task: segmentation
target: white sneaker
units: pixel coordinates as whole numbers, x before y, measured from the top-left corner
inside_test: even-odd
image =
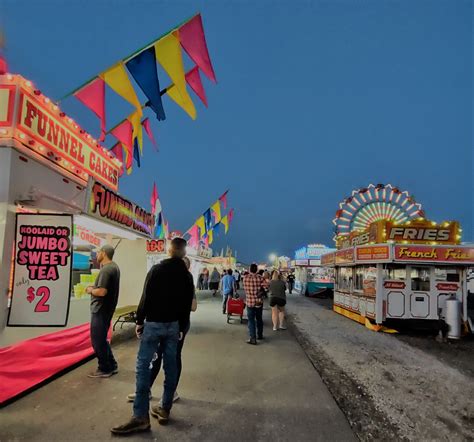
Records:
[[[273,327],[273,331],[277,331],[279,330],[275,327]]]
[[[280,325],[279,330],[287,330],[287,327],[283,326],[281,326]]]

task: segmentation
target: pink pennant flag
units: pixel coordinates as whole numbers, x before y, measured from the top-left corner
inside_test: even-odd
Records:
[[[99,141],[104,141],[105,139],[106,128],[105,111],[105,83],[99,76],[96,79],[78,91],[74,93],[74,96],[93,112],[94,112],[101,122],[101,133]]]
[[[231,209],[228,214],[228,218],[229,224],[231,223],[234,215],[234,209]]]
[[[219,199],[223,204],[225,210],[227,207],[227,199],[228,189],[220,198],[219,196]]]
[[[120,176],[124,174],[125,169],[124,165],[125,166],[123,158],[123,146],[121,142],[119,141],[110,149],[117,159],[121,161],[122,165],[121,171],[120,172]]]
[[[151,128],[149,120],[149,118],[145,118],[141,123],[150,140],[157,151],[158,151],[158,147],[152,131]]]
[[[215,75],[210,58],[205,37],[201,16],[200,14],[199,14],[179,28],[178,33],[181,45],[189,56],[209,79],[217,83]]]
[[[3,75],[7,73],[8,71],[8,66],[5,58],[0,53],[0,75]]]
[[[195,65],[195,67],[185,74],[186,82],[201,100],[206,107],[208,107],[208,105],[206,96],[199,72],[199,67]]]
[[[155,214],[156,204],[157,198],[158,200],[158,193],[155,181],[153,184],[152,196],[151,194],[150,202],[152,211],[152,214]]]
[[[124,120],[122,123],[113,129],[112,128],[111,134],[115,136],[122,144],[125,148],[127,153],[126,163],[126,167],[127,171],[131,169],[133,161],[133,143],[132,139],[133,129],[131,122],[128,120]]]
[[[191,247],[197,246],[199,242],[199,230],[197,225],[195,225],[187,232],[190,236],[190,238],[188,242]]]
[[[209,236],[206,235],[205,239],[204,237],[204,243],[206,248],[209,248]]]

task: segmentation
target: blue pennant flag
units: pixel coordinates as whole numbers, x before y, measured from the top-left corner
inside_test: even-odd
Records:
[[[155,227],[155,237],[160,238],[164,232],[161,211],[160,214],[158,216]]]
[[[156,114],[158,120],[165,120],[166,118],[161,98],[159,81],[158,79],[155,49],[152,45],[152,47],[140,53],[131,59],[126,64],[127,68],[135,80],[149,100],[149,105]]]
[[[204,213],[204,217],[206,226],[206,231],[210,230],[212,227],[212,220],[211,209],[209,209]]]
[[[214,234],[218,234],[220,231],[221,225],[220,221],[218,224],[217,222],[213,228],[214,232]]]
[[[140,169],[141,165],[140,160],[140,155],[137,138],[135,138],[134,143],[134,147],[133,156],[137,163],[137,165]]]

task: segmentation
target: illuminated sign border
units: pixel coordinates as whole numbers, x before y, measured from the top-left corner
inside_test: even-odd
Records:
[[[394,247],[394,255],[393,260],[397,262],[416,262],[439,263],[465,265],[474,265],[474,248],[458,246],[454,245],[450,246],[438,246],[403,244],[399,244]],[[446,251],[451,249],[454,251],[467,253],[468,257],[467,258],[455,259],[451,260],[447,259],[444,254],[442,258],[430,258],[429,256],[419,257],[399,257],[399,251],[403,248],[408,249],[408,251],[429,254],[433,255],[437,252]]]
[[[102,182],[114,190],[118,189],[119,168],[113,162],[111,158],[106,157],[103,153],[93,147],[88,141],[77,134],[63,122],[47,109],[26,90],[20,89],[19,105],[17,115],[17,123],[16,130],[26,135],[31,138],[39,144],[38,149],[33,146],[27,146],[46,159],[58,165],[68,172],[84,180],[91,176]],[[91,154],[97,156],[101,162],[105,162],[107,166],[114,174],[115,179],[110,177],[106,178],[91,168],[89,164],[82,164],[69,153],[60,149],[46,139],[37,134],[23,123],[26,116],[24,112],[25,100],[29,101],[50,119],[72,137],[74,137],[88,152],[86,160],[90,162]],[[45,151],[41,151],[41,145],[45,147],[60,157],[64,157],[67,162],[74,166],[68,168],[66,164],[61,164]],[[16,139],[26,146],[25,141],[14,135]],[[60,134],[57,135],[59,140]]]

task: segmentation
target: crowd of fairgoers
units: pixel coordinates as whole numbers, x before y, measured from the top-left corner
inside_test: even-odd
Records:
[[[161,424],[167,424],[173,403],[179,398],[177,388],[181,374],[182,364],[181,355],[186,335],[190,328],[190,312],[198,310],[196,290],[190,268],[191,262],[186,256],[186,240],[174,237],[169,250],[170,257],[153,266],[147,274],[142,295],[136,314],[136,334],[140,341],[137,357],[136,382],[135,392],[128,395],[128,400],[133,402],[133,415],[129,421],[111,429],[112,433],[123,435],[150,429],[150,413]],[[257,264],[251,264],[247,272],[228,269],[221,274],[215,267],[210,273],[205,269],[198,277],[197,290],[211,290],[213,296],[222,295],[222,312],[228,315],[232,309],[242,317],[245,308],[247,314],[249,338],[247,344],[254,345],[264,339],[262,313],[266,298],[272,310],[273,331],[286,330],[285,319],[286,292],[292,293],[295,278],[292,273],[285,277],[278,271],[269,272],[258,269]],[[120,278],[120,268],[113,260],[115,249],[109,245],[104,245],[96,257],[101,268],[95,283],[86,290],[91,296],[91,341],[98,360],[98,369],[88,376],[92,378],[109,378],[118,373],[119,367],[107,338],[107,334],[119,298]],[[159,405],[150,408],[151,388],[162,366],[164,370],[164,392]]]

